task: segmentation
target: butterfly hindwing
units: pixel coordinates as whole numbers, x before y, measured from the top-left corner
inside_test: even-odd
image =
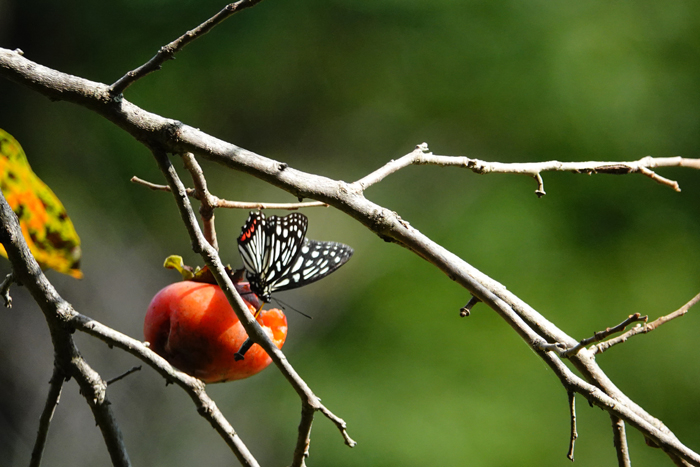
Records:
[[[352,248],[341,243],[334,242],[318,241],[306,239],[299,254],[287,274],[286,281],[278,283],[272,290],[287,290],[303,286],[316,281],[324,277],[333,272],[349,260],[353,252]]]

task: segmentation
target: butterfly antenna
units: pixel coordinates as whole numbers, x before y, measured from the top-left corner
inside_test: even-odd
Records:
[[[288,308],[296,312],[309,319],[313,319],[313,317],[309,315],[304,313],[279,299],[275,297],[273,297],[273,299],[282,309],[286,311],[287,307]]]

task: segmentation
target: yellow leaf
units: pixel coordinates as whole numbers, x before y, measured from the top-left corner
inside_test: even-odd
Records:
[[[83,276],[79,264],[81,253],[79,237],[61,202],[51,189],[34,174],[20,145],[10,134],[0,128],[0,188],[8,203],[18,217],[24,237],[34,257],[43,269],[50,268],[79,279]],[[4,247],[0,244],[0,254],[7,257]]]

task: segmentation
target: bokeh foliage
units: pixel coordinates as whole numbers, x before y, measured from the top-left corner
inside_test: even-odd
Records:
[[[125,94],[136,104],[302,170],[353,181],[426,140],[434,152],[508,162],[550,160],[634,160],[647,155],[698,157],[700,142],[700,7],[693,1],[564,2],[340,0],[268,1],[225,22]],[[333,425],[319,418],[315,424],[309,465],[411,466],[416,465],[567,465],[568,418],[565,393],[548,369],[493,312],[480,305],[467,320],[457,316],[468,295],[439,272],[402,248],[385,243],[342,214],[329,209],[308,210],[311,238],[341,241],[356,248],[354,260],[324,282],[284,295],[283,299],[315,316],[311,322],[292,314],[286,355],[325,403],[347,421],[358,448],[346,449]],[[547,196],[537,200],[533,180],[510,175],[479,176],[457,169],[413,166],[369,189],[366,196],[396,211],[417,228],[501,282],[574,337],[582,338],[638,312],[655,317],[672,311],[698,292],[700,255],[700,173],[678,168],[662,171],[682,184],[680,194],[640,176],[544,174]],[[50,273],[61,294],[82,312],[137,338],[150,297],[176,276],[160,267],[167,254],[182,254],[190,264],[197,262],[170,196],[128,183],[132,174],[160,183],[161,178],[149,153],[121,129],[85,110],[66,103],[53,103],[20,86],[0,80],[0,125],[22,142],[34,170],[61,197],[82,237],[84,279],[79,282]],[[0,0],[0,47],[21,48],[29,59],[68,73],[108,83],[150,58],[160,47],[218,11],[224,3],[196,1],[45,2],[32,0]],[[700,322],[696,311],[598,358],[622,390],[665,423],[690,447],[698,451],[700,352],[694,342]],[[146,369],[109,389],[134,465],[230,465],[234,458],[180,392]],[[51,371],[52,357],[48,335],[36,306],[21,289],[14,289],[15,308],[0,313],[0,457],[13,465],[26,465]],[[290,460],[299,413],[297,397],[273,368],[250,380],[209,387],[224,412],[263,464],[286,465]],[[57,411],[47,450],[47,466],[104,465],[108,458],[88,409],[70,384]],[[580,401],[576,466],[615,465],[608,415]],[[215,195],[238,200],[293,201],[293,197],[241,174],[205,162],[204,169]],[[77,336],[84,354],[106,378],[134,366],[134,359],[85,336]],[[247,212],[220,212],[217,217],[223,258],[240,265],[234,241]],[[655,466],[667,460],[629,429],[634,466]]]

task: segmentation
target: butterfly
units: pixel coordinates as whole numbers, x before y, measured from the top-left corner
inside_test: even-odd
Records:
[[[238,239],[238,246],[246,271],[246,275],[252,291],[264,302],[269,302],[273,292],[294,289],[319,280],[333,272],[348,261],[353,253],[353,249],[345,244],[335,242],[310,240],[305,237],[309,222],[306,216],[295,212],[283,217],[273,216],[266,218],[262,212],[251,212]]]
[[[330,274],[348,261],[354,252],[352,248],[342,243],[306,239],[308,224],[307,217],[299,213],[292,213],[284,217],[272,216],[266,218],[262,212],[251,212],[238,238],[238,248],[243,261],[250,289],[263,302],[270,302],[272,292],[294,289],[316,281]],[[235,355],[235,361],[244,359],[244,355],[252,345],[252,341],[248,338]],[[255,315],[262,309],[262,303]]]

